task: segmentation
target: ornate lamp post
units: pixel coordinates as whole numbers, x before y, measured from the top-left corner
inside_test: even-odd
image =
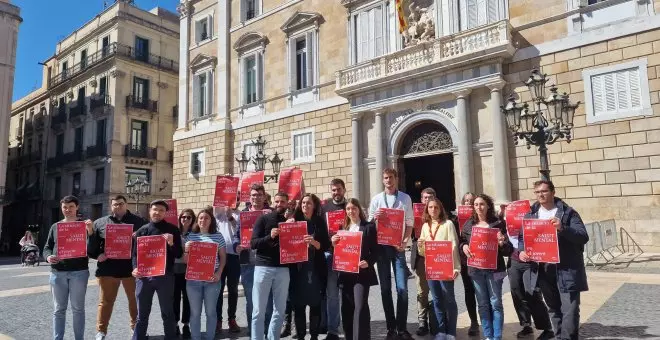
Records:
[[[571,132],[575,111],[581,102],[571,104],[567,93],[559,94],[556,85],[550,85],[550,96],[544,97],[548,79],[546,74],[541,74],[538,70],[534,70],[526,82],[532,97],[532,104],[525,103],[521,106],[511,94],[506,105],[501,106],[501,111],[505,116],[508,127],[513,133],[515,144],[519,145],[519,140],[525,140],[528,150],[533,145],[537,146],[540,154],[540,171],[542,180],[550,180],[550,172],[548,164],[547,146],[564,137],[569,144],[571,140]]]
[[[255,166],[255,171],[263,171],[267,162],[271,163],[273,170],[273,174],[263,176],[266,183],[273,179],[277,184],[279,176],[280,168],[283,161],[279,156],[277,151],[271,159],[264,153],[264,149],[267,142],[260,134],[256,140],[252,141],[251,145],[256,146],[256,154],[251,157],[247,157],[245,151],[241,152],[241,157],[236,159],[239,165],[239,170],[242,174],[247,171],[247,166],[251,161]]]
[[[139,208],[139,204],[140,200],[144,198],[150,194],[150,185],[146,179],[142,178],[136,178],[134,181],[128,180],[125,186],[127,195],[128,195],[129,199],[133,199],[136,201],[135,206],[135,210],[138,215],[140,215]]]

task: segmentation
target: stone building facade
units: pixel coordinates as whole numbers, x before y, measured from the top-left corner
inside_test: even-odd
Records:
[[[533,69],[540,69],[560,91],[569,93],[572,102],[582,101],[575,114],[571,143],[561,140],[549,146],[550,170],[559,196],[578,209],[585,221],[613,219],[647,250],[660,248],[660,165],[657,71],[660,0],[549,0],[540,4],[521,0],[421,0],[404,12],[410,26],[401,36],[393,0],[301,1],[236,0],[232,1],[187,1],[182,6],[181,31],[189,29],[191,40],[208,12],[225,14],[211,20],[216,36],[205,43],[182,42],[183,50],[179,92],[181,105],[175,140],[174,196],[185,206],[198,208],[212,200],[215,175],[239,172],[235,159],[243,151],[251,152],[249,141],[261,134],[267,138],[266,153],[284,155],[284,167],[295,165],[305,170],[305,189],[328,198],[328,183],[334,176],[347,180],[349,195],[366,202],[382,189],[380,173],[385,166],[399,169],[401,187],[415,198],[425,186],[434,187],[449,210],[455,208],[457,199],[466,191],[490,193],[498,202],[533,198],[532,183],[539,178],[539,155],[535,146],[515,145],[499,107],[510,93],[525,103],[532,99],[524,83]],[[299,89],[300,50],[311,42],[316,53],[309,75],[313,77],[312,96]],[[195,115],[200,86],[195,84],[201,74],[213,74],[212,101],[204,116]],[[311,156],[307,139],[297,136],[311,136]],[[271,193],[277,185],[269,183]]]
[[[23,232],[25,225],[38,224],[42,227],[60,219],[59,201],[62,196],[72,194],[81,198],[81,212],[85,217],[97,218],[108,213],[111,195],[126,193],[126,181],[144,177],[151,185],[148,195],[141,198],[139,207],[134,197],[129,199],[130,209],[146,214],[146,202],[154,198],[171,198],[172,166],[172,136],[177,112],[178,56],[178,17],[173,13],[158,7],[148,11],[119,0],[56,45],[54,55],[44,62],[42,87],[13,103],[9,139],[10,166],[8,172],[12,215],[2,227]]]

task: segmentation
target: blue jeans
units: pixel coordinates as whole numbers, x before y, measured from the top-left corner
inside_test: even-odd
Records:
[[[398,252],[393,246],[380,246],[380,252],[377,264],[377,269],[380,283],[382,302],[386,320],[387,329],[401,332],[407,330],[408,299],[408,290],[407,286],[408,274],[406,260],[404,252]],[[396,317],[395,314],[391,286],[391,269],[395,270],[394,271],[397,296],[397,302]]]
[[[73,319],[73,324],[74,338],[77,340],[83,340],[85,327],[85,298],[89,276],[89,270],[71,271],[57,271],[53,270],[50,274],[49,282],[53,299],[54,306],[53,319],[53,340],[61,340],[64,338],[66,318],[66,312],[69,299],[70,300]]]
[[[241,273],[240,275],[241,283],[244,289],[244,293],[246,301],[246,318],[247,322],[248,332],[251,333],[252,326],[251,324],[253,308],[253,299],[252,301],[253,291],[254,275],[255,265],[241,265]],[[269,324],[272,314],[272,293],[271,293],[266,309],[265,325]]]
[[[429,280],[428,285],[433,298],[432,301],[436,318],[438,322],[438,327],[439,333],[450,335],[455,337],[456,335],[458,311],[454,291],[454,281],[447,281]]]
[[[478,310],[481,320],[484,337],[491,338],[495,340],[502,340],[502,333],[504,317],[502,299],[502,287],[504,275],[500,280],[495,280],[493,272],[482,270],[476,270],[470,274],[474,285],[478,306]]]
[[[215,330],[217,322],[217,315],[216,308],[219,296],[221,291],[219,282],[208,282],[188,280],[186,287],[191,311],[190,322],[190,326],[191,336],[193,340],[201,340],[201,321],[202,303],[204,306],[206,321],[206,335],[203,339],[212,340],[215,338]]]
[[[340,313],[339,288],[338,287],[338,273],[332,269],[333,261],[332,253],[326,252],[325,255],[328,271],[326,293],[321,305],[321,324],[320,328],[323,329],[327,328],[328,335],[329,334],[339,335]]]
[[[288,267],[276,267],[256,266],[254,270],[254,286],[252,298],[253,304],[251,340],[264,340],[264,325],[266,314],[267,304],[272,292],[273,312],[268,330],[268,340],[280,340],[280,332],[284,319],[290,279]]]

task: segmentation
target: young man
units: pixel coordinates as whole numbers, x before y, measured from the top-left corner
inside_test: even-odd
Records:
[[[164,221],[165,213],[169,208],[166,202],[162,200],[156,200],[150,203],[150,222],[142,227],[136,232],[133,240],[132,253],[133,270],[132,275],[137,278],[136,287],[136,295],[138,306],[138,316],[132,340],[146,340],[149,319],[154,293],[158,295],[165,336],[165,339],[176,339],[176,324],[173,309],[172,298],[174,294],[174,276],[173,271],[174,259],[182,257],[183,253],[180,231],[178,227]],[[153,277],[142,277],[137,271],[137,238],[144,236],[154,236],[160,235],[167,240],[166,259],[166,268],[165,275]]]
[[[412,238],[411,257],[410,261],[411,267],[416,273],[417,292],[417,304],[419,328],[415,333],[419,336],[423,336],[429,333],[428,313],[430,308],[429,298],[428,300],[429,290],[428,283],[426,279],[425,265],[425,261],[424,257],[418,255],[417,244],[417,237],[413,233]],[[434,189],[429,187],[421,191],[421,203],[425,205],[432,199],[436,197],[436,193]]]
[[[327,336],[324,340],[339,340],[339,335],[340,313],[339,290],[337,281],[338,279],[338,273],[332,269],[333,259],[332,247],[325,253],[328,271],[326,294],[322,302],[322,320],[321,329],[327,328]],[[344,181],[335,177],[330,183],[330,187],[332,198],[327,200],[322,207],[322,213],[325,219],[326,212],[341,210],[345,210],[347,202],[345,198],[346,189]]]
[[[254,270],[253,305],[251,340],[264,340],[264,322],[266,315],[266,306],[272,289],[273,312],[268,331],[268,340],[280,340],[280,330],[282,326],[289,286],[289,268],[285,265],[280,264],[279,224],[286,221],[285,213],[287,209],[288,195],[280,192],[274,196],[274,211],[259,218],[255,224],[251,241],[251,248],[256,250],[256,266]]]
[[[87,246],[88,256],[97,260],[96,276],[100,292],[97,319],[97,329],[96,340],[105,340],[114,305],[120,284],[124,288],[128,301],[130,320],[130,328],[134,330],[137,318],[137,304],[135,296],[135,279],[132,275],[132,259],[108,259],[105,254],[106,228],[108,224],[131,224],[134,232],[148,222],[140,217],[133,214],[128,210],[126,198],[120,194],[111,198],[111,214],[95,220],[93,233],[89,236]]]
[[[377,267],[380,284],[383,307],[385,314],[388,331],[386,339],[394,339],[409,340],[413,338],[407,330],[408,296],[408,290],[407,286],[408,272],[405,255],[405,246],[410,238],[414,222],[412,203],[410,196],[397,189],[398,177],[396,169],[387,168],[382,173],[385,190],[372,198],[369,210],[369,220],[377,220],[382,214],[381,208],[389,208],[405,210],[405,229],[402,239],[401,246],[381,246]],[[397,294],[397,311],[395,316],[391,287],[391,268],[394,268],[395,279]]]
[[[579,214],[562,200],[555,196],[555,189],[552,181],[542,180],[534,183],[534,192],[538,201],[532,206],[531,211],[525,218],[551,219],[557,231],[560,260],[559,264],[538,263],[538,271],[533,270],[529,282],[525,284],[526,294],[532,294],[536,286],[537,279],[549,310],[555,335],[558,340],[577,340],[579,336],[579,316],[580,292],[588,290],[587,279],[583,256],[584,246],[589,239],[585,226]],[[530,262],[530,257],[522,250],[518,255],[521,262]],[[521,236],[518,249],[525,249]]]
[[[64,338],[68,299],[71,303],[74,336],[75,340],[83,340],[85,327],[85,298],[89,276],[88,263],[88,257],[65,259],[58,259],[57,223],[53,223],[49,231],[47,240],[43,251],[43,255],[47,262],[51,264],[51,271],[49,280],[54,304],[53,321],[53,340],[60,340]],[[78,217],[79,199],[74,196],[65,196],[60,202],[61,209],[64,219],[60,222],[72,222],[79,221]],[[93,224],[91,220],[85,220],[87,236],[93,233]]]

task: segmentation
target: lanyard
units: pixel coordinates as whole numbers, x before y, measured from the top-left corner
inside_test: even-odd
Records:
[[[429,225],[429,232],[431,236],[431,240],[434,241],[435,241],[435,236],[436,238],[437,233],[441,226],[441,225],[438,221],[438,226],[434,234],[432,227],[433,223],[432,221]]]
[[[390,208],[387,199],[387,195],[384,190],[383,193],[384,202],[386,206],[386,208]],[[394,197],[395,197],[394,201],[393,206],[396,206],[396,201],[398,197],[398,191],[397,189],[394,193]]]

